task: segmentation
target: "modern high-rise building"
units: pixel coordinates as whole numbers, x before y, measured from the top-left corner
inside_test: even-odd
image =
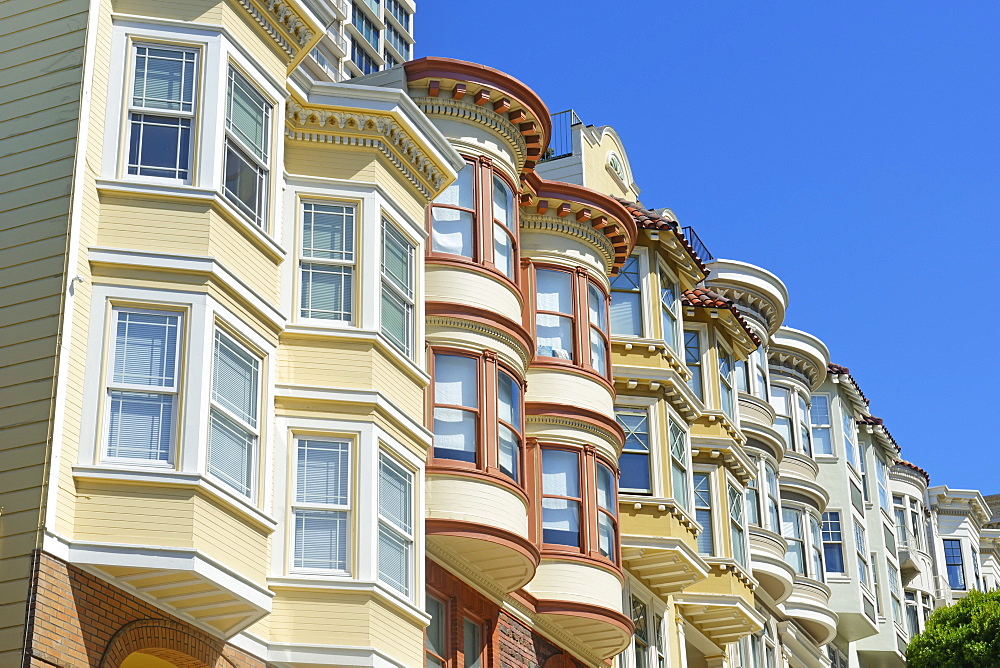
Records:
[[[869,668],[905,665],[905,646],[934,610],[974,589],[996,588],[1000,574],[1000,502],[973,491],[937,486],[902,454],[848,369],[832,363],[826,343],[784,322],[791,292],[776,275],[743,261],[714,259],[696,232],[667,209],[646,208],[623,142],[611,127],[586,125],[573,110],[551,114],[538,94],[503,71],[447,58],[412,59],[414,5],[407,0],[183,0],[60,0],[47,4],[8,0],[1,20],[0,177],[0,666],[71,668],[500,668]]]

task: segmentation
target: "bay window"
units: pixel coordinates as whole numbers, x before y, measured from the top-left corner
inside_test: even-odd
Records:
[[[614,563],[618,562],[618,533],[616,471],[606,462],[591,452],[554,446],[540,447],[542,504],[542,542],[545,549],[550,551],[582,553],[589,556],[603,558]]]
[[[828,511],[823,513],[822,536],[825,567],[826,573],[833,573],[842,574],[846,573],[844,558],[843,535],[840,511]]]
[[[688,450],[686,431],[671,418],[668,423],[669,437],[669,445],[671,457],[671,473],[672,497],[683,509],[690,510],[690,489],[689,478],[690,458]]]
[[[833,455],[833,450],[831,431],[832,421],[830,407],[830,396],[825,394],[814,394],[811,398],[810,418],[812,438],[815,454],[820,455]]]
[[[518,254],[518,214],[517,195],[506,179],[500,175],[486,158],[475,160],[467,157],[467,164],[459,172],[457,179],[436,198],[430,208],[431,243],[428,250],[432,256],[463,258],[495,271],[516,283],[519,263]]]
[[[259,434],[259,394],[261,359],[217,327],[214,339],[208,455],[208,472],[243,496],[253,498],[255,490]]]
[[[859,469],[862,465],[858,462],[857,437],[856,425],[853,417],[847,407],[842,402],[842,416],[845,446],[845,453],[848,463],[856,469]],[[867,483],[864,488],[867,501]]]
[[[224,194],[229,201],[258,227],[266,232],[269,180],[269,164],[270,124],[273,105],[242,75],[231,65],[229,69],[226,105],[224,185]]]
[[[786,552],[785,561],[792,567],[796,574],[806,575],[805,554],[805,536],[802,526],[803,511],[797,508],[782,508],[782,534],[787,541],[788,547]]]
[[[414,320],[414,256],[415,246],[402,235],[390,221],[382,219],[381,299],[381,332],[389,342],[407,356],[412,355]]]
[[[676,351],[680,319],[679,308],[679,289],[677,283],[669,273],[661,267],[659,272],[661,321],[664,341],[670,349]]]
[[[776,469],[770,462],[761,458],[754,461],[757,476],[748,483],[747,494],[747,515],[749,523],[766,528],[777,533],[781,533],[779,493]]]
[[[612,334],[618,336],[643,336],[641,285],[640,261],[638,256],[632,255],[610,282],[611,293],[610,317]]]
[[[784,438],[787,449],[799,452],[812,456],[809,409],[805,397],[791,388],[776,385],[771,387],[770,402],[776,413],[774,427]]]
[[[698,554],[712,556],[715,552],[714,530],[712,513],[713,507],[711,477],[709,473],[695,472],[693,476],[696,521],[703,527],[697,538]]]
[[[378,545],[377,549],[378,579],[405,596],[410,596],[414,545],[414,525],[413,496],[414,474],[386,452],[379,452],[378,492]]]
[[[900,548],[908,548],[910,544],[908,525],[906,515],[906,503],[903,496],[893,495],[894,516],[898,543]]]
[[[649,411],[641,408],[616,407],[615,412],[616,419],[625,432],[625,441],[618,465],[621,470],[620,487],[622,491],[645,494],[651,493]]]
[[[303,318],[325,319],[350,322],[353,316],[353,292],[355,269],[355,207],[351,205],[329,204],[305,202],[302,207],[302,237],[300,267],[301,279],[300,313]]]
[[[720,347],[718,351],[719,380],[720,402],[720,407],[726,415],[733,419],[734,416],[734,403],[735,381],[733,375],[733,359],[731,355]]]
[[[687,381],[689,387],[699,399],[704,400],[702,389],[702,378],[701,355],[702,347],[700,333],[696,330],[684,330],[684,344],[685,364],[692,377]]]
[[[432,356],[433,396],[434,464],[457,466],[487,472],[497,471],[516,483],[520,481],[522,467],[523,421],[523,384],[512,371],[500,365],[494,356],[457,351],[435,350]],[[482,388],[490,388],[484,395]]]
[[[565,361],[592,371],[605,378],[609,375],[610,367],[608,338],[607,297],[602,288],[587,278],[583,272],[543,267],[535,267],[535,325],[537,346],[536,357]],[[584,348],[589,349],[588,357],[583,354]]]
[[[868,580],[868,556],[866,546],[865,530],[856,519],[854,522],[854,531],[857,556],[857,562],[859,574],[859,581],[866,590],[869,587]]]
[[[730,484],[728,493],[730,524],[730,534],[734,559],[739,565],[746,566],[746,541],[744,521],[744,494],[735,486]]]
[[[199,57],[198,50],[173,46],[135,44],[132,49],[133,65],[133,83],[128,105],[129,118],[127,171],[128,175],[190,181],[192,148],[192,126],[195,120]]]
[[[182,317],[180,313],[115,308],[112,315],[114,331],[107,394],[109,408],[107,440],[104,455],[105,459],[169,465],[175,457],[174,451],[179,382],[179,369]]]
[[[293,506],[294,533],[293,544],[293,564],[295,568],[346,573],[349,536],[350,465],[349,460],[350,443],[346,441],[301,438],[295,441],[296,459],[295,491]]]
[[[960,540],[954,539],[943,539],[943,548],[945,559],[946,570],[950,588],[956,590],[966,590],[966,585],[962,549]]]
[[[770,394],[771,397],[770,402],[775,411],[776,415],[774,427],[784,439],[786,449],[794,449],[794,443],[792,435],[792,409],[791,398],[792,392],[787,388],[780,386],[772,386]]]

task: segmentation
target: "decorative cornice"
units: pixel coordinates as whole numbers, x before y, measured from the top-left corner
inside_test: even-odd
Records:
[[[528,351],[524,350],[523,342],[500,329],[481,322],[453,317],[449,317],[428,315],[425,321],[427,327],[434,325],[458,329],[464,329],[491,337],[504,343],[516,351],[525,369],[530,361]]]
[[[315,34],[308,23],[284,0],[265,0],[259,4],[248,0],[235,0],[271,38],[290,59],[313,40]]]
[[[448,178],[417,144],[397,121],[390,116],[303,106],[291,99],[286,106],[286,136],[295,140],[349,145],[375,148],[384,154],[425,197],[432,199]],[[352,131],[360,134],[340,134],[336,130]],[[315,127],[319,131],[309,131],[309,127]]]
[[[456,118],[484,125],[509,142],[514,151],[516,157],[515,164],[522,165],[527,159],[527,143],[521,132],[511,121],[486,106],[479,106],[473,103],[452,98],[420,97],[412,97],[413,100],[426,115]]]
[[[593,228],[592,224],[579,222],[570,218],[560,218],[556,216],[533,214],[522,211],[520,217],[520,225],[522,230],[528,230],[559,234],[580,239],[594,246],[604,254],[603,261],[606,273],[610,272],[614,264],[616,253],[614,246],[608,237]]]

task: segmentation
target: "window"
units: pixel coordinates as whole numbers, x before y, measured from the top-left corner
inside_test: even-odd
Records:
[[[719,347],[718,352],[719,374],[719,383],[721,408],[725,414],[732,418],[734,417],[734,390],[733,361],[731,355]]]
[[[905,592],[906,625],[908,634],[911,638],[920,633],[917,597],[917,593],[909,590]]]
[[[785,560],[794,570],[798,575],[806,575],[805,560],[805,540],[802,525],[802,511],[794,508],[782,508],[782,515],[783,523],[781,532],[788,544]]]
[[[381,301],[381,332],[389,342],[407,356],[412,355],[412,346],[414,322],[414,246],[387,220],[383,219],[382,224]]]
[[[816,455],[833,455],[833,450],[831,430],[830,396],[823,394],[816,394],[811,397],[812,404],[810,412],[812,432],[812,439]]]
[[[405,596],[410,596],[413,544],[414,539],[412,498],[413,494],[413,474],[384,452],[379,452],[378,506],[378,579]]]
[[[810,423],[809,408],[805,398],[801,395],[797,395],[797,419],[799,427],[798,433],[799,437],[797,445],[799,451],[811,457],[812,455],[812,448],[810,428]]]
[[[669,419],[669,435],[671,458],[671,472],[672,494],[675,501],[686,510],[690,510],[689,460],[686,433],[674,420]]]
[[[859,573],[859,581],[867,590],[868,586],[868,560],[865,536],[865,530],[856,519],[854,522],[854,530],[857,555],[857,562]]]
[[[910,523],[910,528],[912,539],[912,547],[916,549],[921,549],[923,545],[923,522],[920,502],[915,498],[909,497]]]
[[[410,32],[410,15],[399,0],[385,0],[385,8],[401,25],[406,31]]]
[[[269,150],[271,105],[259,91],[240,73],[230,66],[229,71],[226,111],[225,159],[224,190],[227,199],[256,225],[265,231],[267,227],[266,213],[269,172]]]
[[[565,360],[591,369],[603,377],[607,377],[609,370],[607,327],[607,300],[603,290],[580,274],[558,269],[535,268],[536,294],[536,313],[535,320],[537,344],[536,353],[538,357]],[[574,352],[578,348],[575,342],[579,331],[580,336],[589,336],[589,355],[585,364],[581,355]],[[581,325],[585,320],[588,325]]]
[[[500,471],[518,483],[521,457],[521,446],[523,430],[521,412],[522,401],[521,394],[521,384],[510,374],[500,368],[497,377],[498,447],[498,462]]]
[[[434,457],[476,463],[478,448],[479,398],[478,360],[465,356],[436,353],[434,357]]]
[[[897,540],[900,548],[907,548],[910,544],[910,540],[908,528],[906,505],[906,497],[895,495],[893,497],[893,506]]]
[[[546,448],[542,449],[542,465],[543,493],[542,506],[543,542],[549,544],[581,547],[580,521],[581,517],[580,456],[577,452],[559,449]]]
[[[824,548],[821,536],[820,522],[812,514],[808,514],[808,519],[810,531],[810,542],[811,554],[810,575],[814,580],[825,581],[825,572],[823,564],[823,556]]]
[[[872,551],[870,561],[873,593],[876,604],[876,610],[879,615],[883,615],[881,592],[880,580],[878,568],[878,554]]]
[[[434,419],[434,459],[463,462],[471,468],[486,471],[496,468],[515,482],[519,481],[521,466],[521,447],[523,439],[523,384],[513,374],[487,356],[435,351],[433,355]],[[496,404],[482,405],[480,393],[480,377],[485,378],[485,387],[496,386]],[[481,447],[483,439],[481,435],[495,433],[497,438]]]
[[[862,485],[864,501],[869,503],[870,499],[870,489],[867,465],[867,449],[864,443],[857,442],[858,459],[858,463]]]
[[[478,623],[468,618],[463,618],[463,662],[464,668],[482,668],[484,648],[482,626]]]
[[[746,505],[747,519],[749,524],[757,526],[762,526],[760,507],[760,488],[762,484],[761,477],[759,471],[757,476],[747,482],[746,497]],[[756,458],[751,456],[755,469],[760,470],[759,462]]]
[[[746,566],[746,542],[743,511],[744,495],[738,488],[730,483],[728,496],[729,506],[731,539],[734,558],[739,565]]]
[[[517,251],[518,218],[516,194],[510,185],[486,160],[474,161],[467,159],[467,163],[456,178],[434,201],[430,209],[431,242],[429,250],[432,254],[464,258],[483,265],[498,272],[516,282],[519,263]]]
[[[770,402],[777,416],[774,423],[775,430],[779,432],[783,438],[787,449],[794,449],[794,443],[791,430],[792,418],[791,391],[787,388],[779,386],[772,386],[770,394],[771,398]]]
[[[982,590],[981,579],[979,569],[979,557],[977,551],[972,551],[971,557],[970,561],[974,575],[975,589]]]
[[[649,650],[651,643],[648,620],[648,609],[646,604],[640,599],[633,595],[631,599],[631,616],[635,627],[634,634],[634,662],[635,668],[649,668]]]
[[[629,257],[625,264],[611,280],[611,304],[610,309],[611,331],[614,336],[643,336],[641,294],[640,262],[638,256],[634,255]]]
[[[840,511],[831,511],[823,513],[822,537],[826,572],[844,574],[846,571],[844,562],[843,543],[843,536]]]
[[[875,460],[876,470],[876,476],[880,505],[888,514],[890,511],[888,489],[888,472],[887,465],[881,455],[876,454]]]
[[[768,511],[770,523],[770,530],[780,533],[780,507],[779,494],[780,492],[778,484],[777,471],[771,463],[765,461],[765,477],[767,486],[768,502]]]
[[[352,316],[355,253],[355,206],[333,204],[303,203],[302,246],[300,266],[301,274],[301,286],[300,313],[303,318],[315,318],[351,322]]]
[[[432,596],[428,595],[426,599],[426,610],[431,619],[425,631],[425,663],[428,668],[445,668],[447,661],[447,657],[449,653],[447,645],[447,619],[445,603]]]
[[[710,474],[696,472],[693,476],[694,486],[695,508],[696,519],[702,527],[702,531],[698,535],[697,540],[698,554],[711,556],[715,554],[714,539],[714,531],[712,523],[712,496]]]
[[[748,375],[748,364],[747,360],[735,360],[734,373],[737,391],[749,393],[751,385]]]
[[[389,69],[398,65],[398,61],[386,50],[383,54],[383,59],[385,62],[385,69]]]
[[[679,289],[677,284],[671,276],[661,267],[659,272],[661,321],[664,341],[672,350],[677,350],[677,341],[680,318],[679,313]]]
[[[893,619],[896,624],[901,626],[904,622],[903,618],[902,609],[901,595],[898,570],[891,564],[887,564],[887,569]]]
[[[666,639],[663,627],[664,621],[662,615],[654,615],[653,631],[655,664],[655,668],[666,668]]]
[[[293,564],[295,568],[342,572],[346,572],[349,534],[349,479],[350,475],[349,452],[350,445],[347,441],[311,439],[297,439],[296,444],[296,469],[294,502],[293,506],[294,532]]]
[[[751,358],[755,371],[755,393],[757,397],[765,401],[769,398],[766,374],[766,355],[761,349],[757,349],[751,354]]]
[[[359,8],[357,4],[352,5],[352,22],[354,26],[361,34],[368,43],[377,50],[379,49],[379,29],[371,19]]]
[[[386,42],[392,46],[405,60],[409,60],[409,45],[402,35],[391,24],[387,23],[385,36]]]
[[[651,492],[649,415],[647,409],[620,407],[616,407],[615,412],[616,419],[625,431],[625,442],[619,461],[619,467],[621,471],[620,486],[622,491],[647,494]]]
[[[614,562],[617,554],[617,493],[615,487],[615,475],[608,466],[598,461],[596,465],[597,497],[597,520],[598,550],[601,555]]]
[[[695,330],[684,330],[685,354],[685,364],[692,377],[688,381],[689,387],[695,395],[704,400],[702,389],[701,348],[701,342],[699,332]]]
[[[208,459],[208,469],[211,474],[243,496],[254,497],[257,461],[259,384],[261,360],[220,329],[216,329],[214,342]]]
[[[853,418],[843,403],[843,425],[845,444],[845,451],[848,462],[857,469],[860,468],[858,461],[856,445],[856,425]],[[865,485],[866,501],[867,499],[867,485]]]
[[[379,70],[379,65],[375,58],[371,55],[353,37],[350,38],[351,44],[351,60],[356,65],[363,75],[371,74]]]
[[[133,77],[132,94],[129,98],[129,128],[127,173],[131,175],[188,181],[190,177],[192,145],[192,126],[195,118],[198,69],[198,52],[192,49],[135,44],[133,48]]]
[[[114,308],[113,313],[114,335],[107,395],[109,408],[107,441],[104,456],[110,460],[124,460],[145,463],[169,464],[173,461],[179,381],[179,365],[182,316],[176,313]]]

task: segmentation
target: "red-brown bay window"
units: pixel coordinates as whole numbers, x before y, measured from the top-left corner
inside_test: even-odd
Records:
[[[600,285],[588,277],[586,271],[581,268],[575,270],[547,265],[534,265],[534,285],[535,289],[534,312],[536,347],[536,361],[557,361],[587,369],[607,380],[610,370],[608,320],[608,295]]]
[[[604,559],[616,563],[619,550],[617,519],[617,498],[616,475],[614,467],[597,455],[595,449],[587,447],[581,449],[558,445],[544,445],[539,448],[541,463],[541,508],[542,544],[544,550]]]
[[[433,401],[432,413],[434,437],[433,464],[438,465],[472,469],[505,476],[516,483],[520,483],[523,464],[523,401],[524,385],[515,372],[503,365],[493,351],[476,352],[445,348],[435,348],[432,355]]]
[[[458,178],[435,199],[430,208],[429,223],[431,230],[431,242],[428,248],[429,257],[442,260],[473,263],[500,274],[513,282],[517,282],[518,253],[518,226],[516,194],[507,177],[494,168],[491,160],[484,156],[477,158],[466,157],[466,166],[458,173]]]

